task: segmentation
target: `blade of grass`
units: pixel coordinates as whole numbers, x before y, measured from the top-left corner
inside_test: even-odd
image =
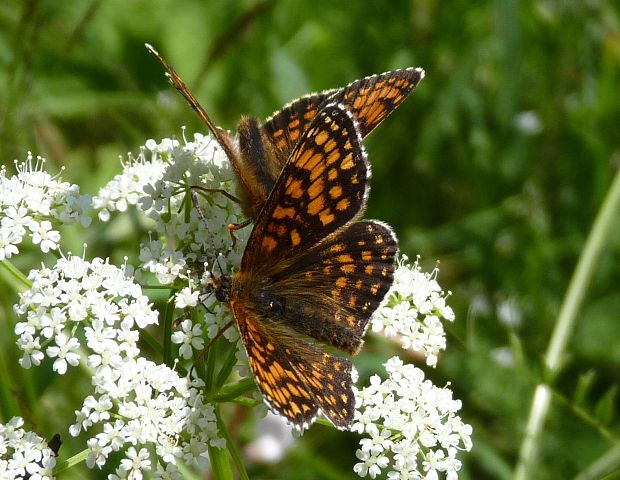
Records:
[[[549,379],[553,379],[560,370],[564,352],[571,333],[574,329],[575,323],[601,252],[606,243],[611,229],[620,209],[620,169],[616,175],[592,227],[572,276],[568,289],[563,301],[545,357],[545,363]],[[515,472],[515,480],[523,480],[536,477],[533,473],[541,433],[549,408],[552,391],[546,384],[539,384],[535,390]]]

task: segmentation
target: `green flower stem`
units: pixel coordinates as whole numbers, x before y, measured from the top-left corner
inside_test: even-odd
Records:
[[[218,431],[225,439],[227,444],[228,450],[238,472],[239,476],[242,480],[249,480],[249,478],[235,444],[232,439],[224,423],[221,418],[219,407],[216,406],[215,410],[216,420],[217,418]]]
[[[216,388],[220,388],[228,378],[237,361],[236,356],[236,349],[234,345],[229,350],[228,354],[217,376],[215,384]]]
[[[233,480],[232,468],[228,456],[228,451],[224,448],[220,448],[209,446],[208,448],[209,458],[211,463],[213,475],[216,480]],[[227,440],[227,445],[229,436],[225,426],[221,421],[219,411],[216,405],[215,411],[219,433],[223,435]]]
[[[606,243],[609,233],[620,209],[620,169],[616,175],[600,210],[595,220],[579,259],[562,304],[545,358],[545,364],[549,378],[553,379],[560,369],[566,345],[576,322],[577,314],[580,309],[601,252]],[[519,459],[515,472],[515,480],[524,480],[528,478],[533,478],[531,474],[533,470],[541,432],[548,412],[551,398],[551,390],[546,384],[540,384],[536,388],[533,398],[523,441],[521,445]]]
[[[90,453],[90,449],[86,449],[72,456],[68,459],[58,463],[56,467],[53,470],[53,476],[56,477],[62,472],[71,468],[76,465],[85,461]]]
[[[10,262],[6,260],[0,261],[0,265],[11,277],[17,281],[17,284],[10,283],[11,287],[17,292],[27,289],[32,287],[32,282],[18,269]]]
[[[239,396],[255,389],[256,385],[253,378],[247,378],[237,382],[233,384],[228,384],[221,388],[217,394],[213,396],[212,400],[216,402],[223,402],[236,400]]]
[[[172,356],[172,344],[171,339],[174,307],[174,303],[173,299],[174,291],[171,290],[168,301],[166,304],[164,316],[163,335],[163,356],[164,362],[168,367],[173,368],[174,364]]]

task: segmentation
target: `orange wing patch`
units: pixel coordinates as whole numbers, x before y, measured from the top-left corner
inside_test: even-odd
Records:
[[[284,336],[268,323],[262,323],[243,305],[233,300],[231,307],[239,328],[248,359],[257,384],[270,408],[287,419],[293,424],[303,428],[312,423],[320,410],[338,427],[343,428],[350,424],[354,413],[355,401],[352,389],[351,373],[352,365],[348,360],[332,356],[321,351],[316,347],[300,340]]]
[[[297,251],[315,244],[356,217],[364,207],[367,193],[368,163],[351,115],[342,106],[328,104],[314,119],[294,149],[288,162],[258,218],[244,254],[241,267],[244,271],[254,268],[260,258],[262,268],[267,264],[277,265],[279,259],[289,257]]]

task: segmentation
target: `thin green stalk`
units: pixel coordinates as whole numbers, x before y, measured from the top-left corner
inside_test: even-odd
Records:
[[[59,462],[56,467],[53,471],[53,476],[56,477],[62,472],[69,469],[74,466],[86,460],[86,459],[90,453],[90,449],[86,449],[73,456],[66,460]]]
[[[620,209],[620,169],[616,175],[590,232],[583,249],[572,277],[557,319],[545,357],[545,364],[549,378],[553,379],[560,369],[565,349],[590,282],[602,250],[606,243],[611,228],[614,224]],[[549,408],[551,397],[551,391],[547,385],[541,384],[536,387],[533,399],[523,441],[521,445],[519,459],[515,472],[515,480],[525,480],[532,477],[540,436]]]
[[[236,347],[234,344],[229,350],[228,354],[217,376],[215,384],[217,388],[221,387],[228,378],[237,361],[236,356]]]
[[[217,394],[213,396],[213,401],[218,402],[222,402],[231,401],[240,396],[256,388],[256,384],[253,378],[246,378],[235,383],[226,385],[219,390]]]
[[[226,448],[220,448],[209,446],[208,451],[214,478],[217,480],[230,480],[234,479],[231,465],[228,456],[228,452]],[[225,425],[220,421],[218,421],[218,429],[225,438],[229,435],[225,430]],[[216,405],[215,410],[216,416],[219,420],[219,411]]]
[[[172,357],[172,344],[171,340],[174,306],[173,297],[174,293],[171,291],[168,301],[166,304],[164,316],[163,335],[163,356],[164,362],[168,367],[172,368],[174,364],[174,361]]]
[[[219,407],[215,407],[215,413],[219,432],[226,441],[227,446],[228,450],[238,472],[241,479],[244,480],[249,480],[249,478],[235,444],[232,439],[228,431],[221,418]]]
[[[607,451],[600,457],[593,462],[588,468],[579,473],[573,480],[598,480],[604,478],[604,480],[610,480],[613,478],[620,479],[620,471],[617,470],[620,468],[620,445],[616,444]],[[610,474],[609,472],[615,472]],[[609,475],[606,477],[603,475]]]
[[[0,265],[12,278],[16,280],[19,285],[19,288],[17,285],[9,283],[12,288],[17,292],[27,289],[32,287],[32,282],[18,269],[9,261],[5,260],[0,261]]]

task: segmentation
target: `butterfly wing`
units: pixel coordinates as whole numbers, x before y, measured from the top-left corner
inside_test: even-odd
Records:
[[[395,256],[398,252],[397,241],[390,227],[383,223],[375,221],[363,221],[351,223],[312,248],[294,256],[269,276],[269,281],[261,290],[262,297],[274,305],[268,315],[300,333],[330,345],[351,354],[357,354],[363,343],[363,336],[371,316],[385,296],[393,282]]]
[[[358,130],[350,112],[343,105],[327,104],[316,116],[301,136],[256,221],[245,249],[239,272],[234,276],[231,291],[231,304],[251,367],[260,388],[272,409],[300,427],[309,424],[320,409],[336,426],[345,427],[351,424],[354,407],[350,362],[322,351],[312,344],[298,338],[296,331],[351,353],[357,353],[369,318],[391,285],[396,242],[390,228],[378,222],[353,222],[363,212],[368,192],[369,167]]]
[[[241,273],[253,275],[271,271],[296,252],[302,251],[315,245],[330,234],[361,214],[364,208],[368,191],[369,167],[359,134],[350,113],[341,105],[329,104],[318,114],[299,140],[260,213],[256,220],[241,262]]]
[[[274,161],[284,166],[293,148],[301,136],[324,105],[328,103],[336,103],[344,105],[353,115],[359,126],[363,139],[392,112],[413,90],[424,76],[424,71],[419,68],[406,68],[370,76],[353,82],[345,87],[308,95],[300,98],[289,104],[266,120],[263,127],[267,142],[272,143]]]
[[[305,428],[314,421],[320,409],[335,426],[343,428],[349,426],[353,418],[355,403],[351,379],[352,365],[350,361],[327,354],[310,344],[290,336],[269,319],[258,318],[241,303],[232,301],[231,306],[237,322],[252,372],[267,404],[277,413],[284,416],[295,426]]]
[[[370,76],[356,81],[343,88],[336,91],[330,96],[329,101],[343,104],[347,109],[351,111],[358,124],[362,137],[365,137],[402,103],[424,77],[424,70],[412,67]]]

